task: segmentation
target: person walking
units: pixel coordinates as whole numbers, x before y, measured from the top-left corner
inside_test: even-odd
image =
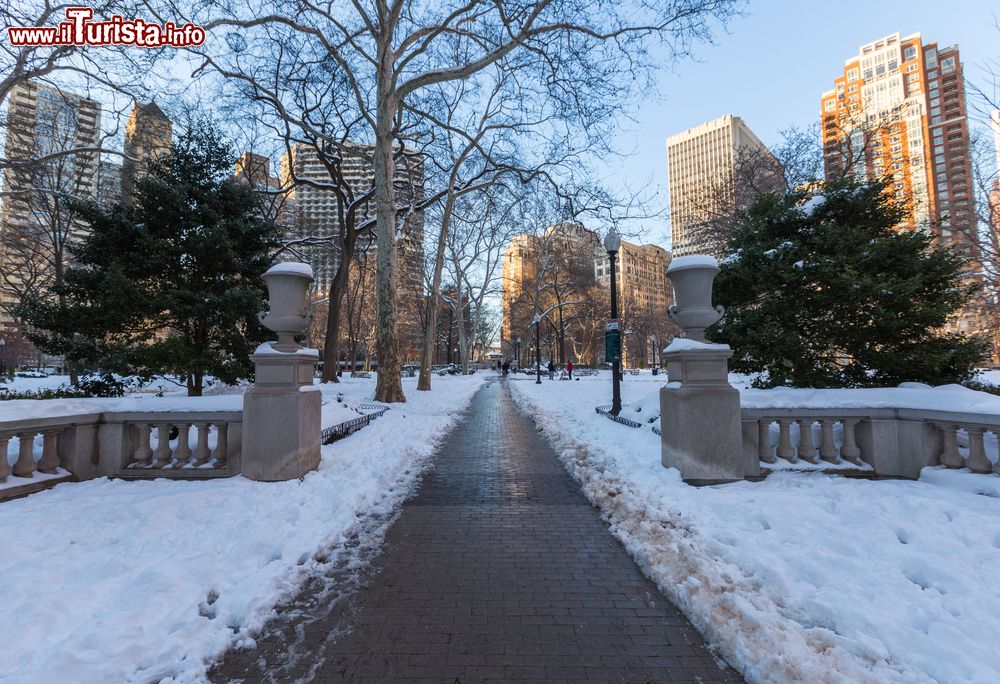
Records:
[[[506,377],[507,376],[509,372],[510,364],[509,360],[505,359],[502,364],[502,376]]]
[[[554,363],[550,360],[548,364],[548,372],[550,381],[554,380],[555,372],[555,367]]]
[[[574,379],[573,378],[573,374],[572,376],[574,366],[573,362],[570,360],[568,360],[566,366],[567,373],[570,380]]]

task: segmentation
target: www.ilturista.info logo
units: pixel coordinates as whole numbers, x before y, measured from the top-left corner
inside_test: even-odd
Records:
[[[203,28],[190,23],[179,26],[172,21],[161,25],[148,22],[142,19],[127,20],[117,14],[107,21],[92,21],[94,9],[86,7],[70,7],[65,10],[66,20],[56,26],[40,27],[7,27],[8,39],[12,46],[23,47],[76,45],[98,46],[117,45],[128,45],[147,48],[200,46],[205,42],[206,33]]]

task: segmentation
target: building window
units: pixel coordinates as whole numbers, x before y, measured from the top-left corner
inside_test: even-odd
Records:
[[[857,68],[853,68],[848,71],[847,76],[847,81],[854,81],[858,80],[859,72]]]
[[[925,52],[925,63],[928,68],[935,67],[937,63],[937,57],[936,50],[932,48]]]
[[[941,69],[943,73],[949,73],[955,70],[956,62],[955,57],[949,57],[941,61]]]
[[[917,50],[916,46],[907,46],[904,51],[904,61],[909,61],[915,59],[917,55]]]

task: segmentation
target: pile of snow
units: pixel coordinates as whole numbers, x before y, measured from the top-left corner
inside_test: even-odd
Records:
[[[957,480],[968,473],[926,470],[922,481],[870,481],[807,473],[775,473],[762,482],[695,488],[683,484],[677,471],[660,466],[659,438],[648,430],[629,429],[594,413],[592,406],[605,402],[609,383],[562,383],[509,383],[516,400],[537,423],[594,504],[601,508],[612,529],[643,569],[708,638],[715,648],[751,682],[1000,682],[1000,654],[995,645],[1000,630],[1000,499],[969,492]],[[624,401],[642,402],[649,385],[622,385]],[[1000,476],[968,476],[1000,484]]]
[[[1,679],[22,682],[59,682],[194,681],[204,679],[207,664],[236,641],[248,647],[279,601],[294,594],[308,575],[323,571],[324,552],[342,542],[368,514],[389,514],[407,495],[438,442],[454,424],[485,376],[434,377],[434,391],[416,392],[416,379],[403,379],[408,403],[395,405],[380,420],[324,449],[319,469],[297,482],[259,483],[241,477],[203,481],[125,481],[104,479],[58,485],[54,489],[0,505],[0,529],[5,531],[0,562],[3,609],[0,613],[0,644],[17,644],[16,657],[6,657]],[[341,384],[322,387],[325,395],[341,393],[352,401],[372,400],[375,380],[347,379]],[[0,420],[8,402],[0,403]]]

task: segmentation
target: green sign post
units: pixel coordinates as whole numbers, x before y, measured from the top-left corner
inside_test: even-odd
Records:
[[[620,330],[608,330],[605,334],[605,362],[612,363],[621,358],[621,334]]]

